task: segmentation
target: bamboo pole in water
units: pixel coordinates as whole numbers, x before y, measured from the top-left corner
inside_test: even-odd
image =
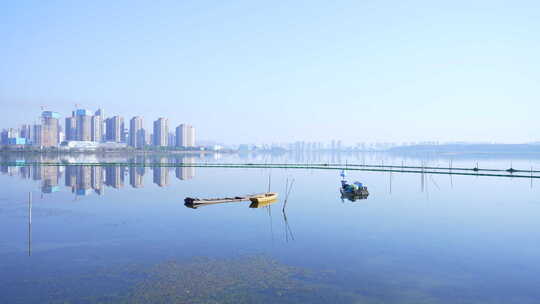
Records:
[[[32,225],[32,192],[29,192],[28,197],[28,255],[31,256],[31,247]]]

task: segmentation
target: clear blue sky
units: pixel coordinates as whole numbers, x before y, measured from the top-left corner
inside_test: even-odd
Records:
[[[0,5],[0,82],[1,128],[33,121],[39,114],[41,105],[67,116],[77,103],[92,110],[102,107],[107,115],[120,114],[128,119],[134,115],[143,115],[147,127],[159,116],[168,117],[172,126],[184,122],[196,125],[198,137],[230,143],[341,139],[348,143],[365,141],[482,140],[505,142],[540,140],[540,1],[485,1],[133,1],[3,1]]]

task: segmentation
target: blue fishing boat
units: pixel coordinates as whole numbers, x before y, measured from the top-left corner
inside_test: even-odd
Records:
[[[346,181],[345,177],[345,173],[343,169],[340,175],[342,178],[340,191],[343,199],[345,198],[349,200],[354,201],[358,199],[367,199],[369,193],[367,187],[360,182],[356,181],[351,184]]]

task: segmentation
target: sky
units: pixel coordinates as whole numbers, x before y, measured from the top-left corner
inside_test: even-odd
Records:
[[[360,142],[461,141],[486,141],[516,143],[540,140],[540,1],[528,1],[243,1],[22,1],[1,1],[0,10],[0,129],[37,121],[42,107],[68,116],[74,108],[103,109],[106,116],[121,115],[127,120],[136,115],[143,116],[145,126],[149,128],[157,117],[167,117],[171,128],[187,122],[195,126],[198,138],[232,144],[286,142],[299,140],[324,141],[339,139],[351,144]]]

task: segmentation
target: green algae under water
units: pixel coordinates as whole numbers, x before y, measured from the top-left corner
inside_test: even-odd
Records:
[[[50,280],[32,283],[42,287],[55,290],[51,303],[186,303],[201,304],[224,303],[376,303],[352,291],[331,284],[335,273],[331,271],[316,271],[288,266],[266,256],[249,256],[227,259],[197,258],[187,261],[169,261],[152,266],[129,265],[108,269],[102,269],[87,276],[59,277]],[[110,282],[115,282],[108,288],[109,292],[104,292]],[[84,287],[84,295],[76,291]],[[89,290],[88,286],[95,286]]]
[[[294,303],[305,302],[316,303],[341,302],[353,302],[359,300],[360,296],[323,283],[325,277],[332,274],[311,271],[282,264],[275,260],[262,256],[256,257],[246,257],[231,259],[219,259],[199,258],[186,263],[168,262],[158,265],[150,270],[149,275],[143,282],[137,285],[129,302],[136,303],[260,303]]]

